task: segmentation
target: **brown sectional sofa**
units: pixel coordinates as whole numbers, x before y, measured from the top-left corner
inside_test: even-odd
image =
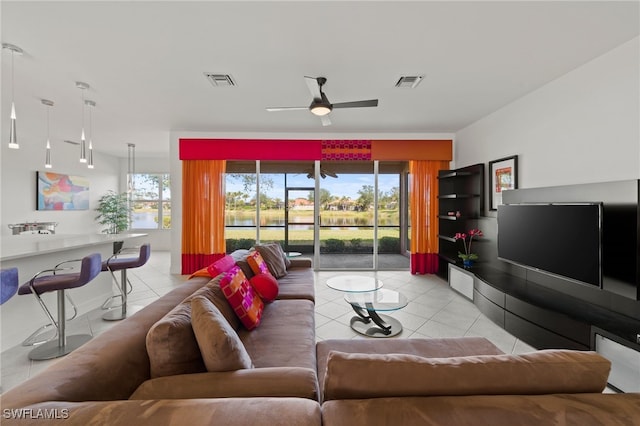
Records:
[[[261,324],[251,332],[237,327],[237,333],[254,363],[254,368],[221,372],[205,372],[201,362],[190,374],[152,375],[153,368],[147,349],[149,331],[196,292],[215,291],[216,281],[205,277],[194,278],[60,360],[41,373],[2,395],[0,402],[3,414],[2,424],[127,425],[198,425],[211,424],[238,425],[261,424],[267,425],[426,424],[437,425],[520,424],[524,425],[557,424],[593,425],[640,424],[640,395],[605,395],[593,390],[607,381],[608,363],[596,354],[534,354],[523,359],[505,354],[484,338],[423,339],[364,339],[315,341],[314,314],[314,275],[309,260],[294,258],[286,276],[279,280],[281,298],[265,305]],[[582,371],[586,387],[577,388],[581,393],[555,392],[551,395],[532,382],[531,391],[522,392],[522,377],[535,377],[539,357],[569,357],[567,372]],[[501,383],[503,391],[514,383],[521,394],[484,395],[482,381]],[[586,359],[598,367],[575,370],[570,365],[583,365]],[[485,372],[485,363],[502,370],[492,376]],[[476,388],[460,393],[461,388],[469,388],[468,381]],[[397,371],[384,366],[393,362]],[[440,377],[434,387],[433,377]]]

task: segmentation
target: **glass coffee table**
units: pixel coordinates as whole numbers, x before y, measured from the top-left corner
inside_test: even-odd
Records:
[[[327,280],[327,286],[346,293],[344,297],[357,315],[351,319],[350,326],[355,331],[368,337],[389,337],[398,335],[402,330],[402,325],[398,320],[387,315],[377,314],[381,311],[394,311],[405,307],[408,303],[407,297],[396,291],[382,288],[383,282],[373,277],[353,275],[340,275]]]
[[[372,337],[389,337],[397,335],[402,331],[402,324],[396,319],[387,315],[377,314],[381,311],[394,311],[405,307],[408,303],[407,298],[402,294],[396,291],[387,289],[379,289],[375,291],[358,293],[349,293],[345,295],[345,299],[352,307],[357,315],[351,319],[350,324],[352,329],[361,334]]]

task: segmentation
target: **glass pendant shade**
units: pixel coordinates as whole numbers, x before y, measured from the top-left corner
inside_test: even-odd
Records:
[[[54,104],[54,102],[46,99],[41,99],[41,103],[47,107],[46,114],[46,149],[45,164],[45,168],[49,169],[52,168],[51,155],[50,132],[50,109]]]
[[[84,90],[91,88],[87,83],[81,82],[76,82],[76,87],[82,90],[82,121],[81,134],[80,153],[80,157],[79,161],[82,163],[87,163],[86,144],[85,132],[84,127],[84,115],[85,105]]]
[[[47,140],[46,147],[46,151],[45,168],[49,169],[52,168],[51,157],[51,151],[50,142],[48,138]]]
[[[12,149],[19,149],[19,145],[17,141],[16,120],[15,106],[12,101],[11,112],[11,116],[10,131],[8,147]]]
[[[86,144],[84,128],[83,127],[81,135],[80,154],[80,160],[78,160],[82,163],[86,163],[87,162],[86,151]]]
[[[93,150],[91,138],[89,142],[88,161],[88,167],[89,169],[93,169],[94,168],[93,159]]]
[[[85,100],[84,105],[88,106],[89,110],[89,137],[88,158],[88,162],[87,166],[90,170],[94,168],[93,155],[93,146],[92,142],[93,128],[92,121],[93,123],[92,116],[92,109],[97,104],[91,100]]]

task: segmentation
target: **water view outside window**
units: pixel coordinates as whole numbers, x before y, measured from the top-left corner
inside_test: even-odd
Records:
[[[225,235],[228,252],[241,248],[248,248],[255,243],[258,216],[261,242],[280,241],[286,250],[309,252],[314,248],[314,209],[316,201],[314,195],[315,181],[306,173],[260,173],[260,197],[256,200],[256,173],[228,173],[226,177]],[[340,173],[337,177],[326,176],[320,183],[319,199],[320,207],[320,229],[321,253],[373,253],[373,229],[375,225],[374,208],[374,181],[373,174]],[[400,253],[400,173],[378,175],[378,244],[380,253]],[[261,208],[257,214],[257,205]]]
[[[159,174],[141,173],[127,176],[134,189],[131,199],[132,212],[131,219],[131,229],[171,229],[171,207],[170,174]]]

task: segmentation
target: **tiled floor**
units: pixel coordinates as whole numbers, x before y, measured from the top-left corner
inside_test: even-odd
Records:
[[[403,324],[403,332],[397,338],[411,338],[484,336],[506,353],[519,353],[535,350],[508,333],[481,314],[472,302],[450,289],[445,281],[435,276],[412,275],[407,271],[381,271],[377,272],[357,272],[362,275],[376,276],[383,281],[385,288],[397,290],[410,300],[404,309],[389,313]],[[353,331],[348,325],[354,311],[344,300],[344,293],[328,288],[325,284],[327,279],[345,272],[332,271],[316,273],[316,340],[335,338],[368,338]],[[133,290],[129,297],[130,304],[147,305],[185,281],[186,276],[169,275],[170,252],[154,252],[146,266],[129,271],[129,277],[133,285]],[[7,390],[39,372],[56,361],[30,361],[26,355],[32,348],[17,346],[3,350],[0,357],[2,391]],[[96,309],[68,323],[69,334],[86,333],[96,335],[116,323],[103,321],[101,317],[103,311]]]

